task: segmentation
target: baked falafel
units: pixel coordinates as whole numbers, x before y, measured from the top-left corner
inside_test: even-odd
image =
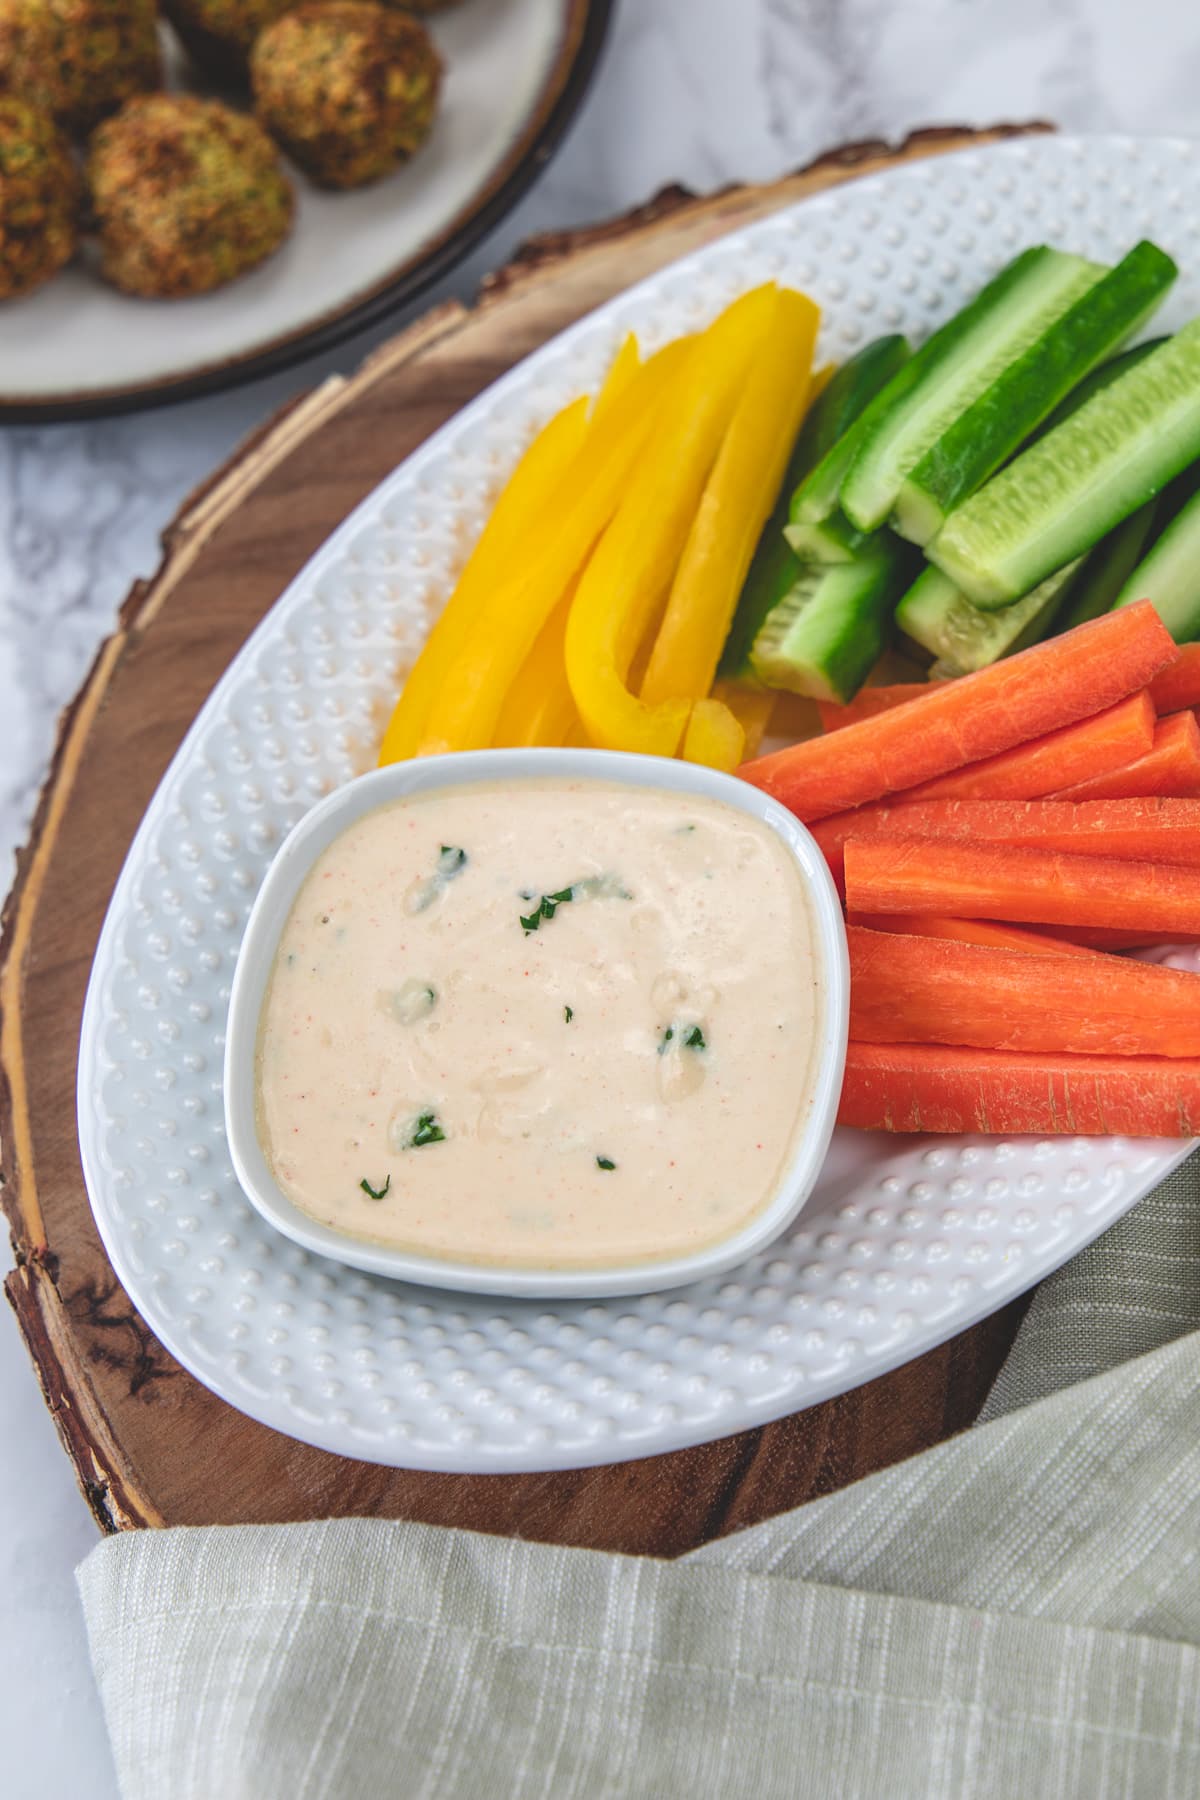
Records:
[[[161,87],[162,74],[154,0],[0,0],[0,89],[47,106],[67,132],[82,136],[132,94]]]
[[[417,19],[362,0],[308,0],[261,33],[251,53],[251,78],[257,116],[297,164],[320,186],[352,188],[382,177],[414,154],[428,137],[437,108],[442,62],[428,33]]]
[[[26,294],[53,276],[73,256],[77,242],[81,184],[69,143],[50,113],[12,95],[0,97],[0,300]]]
[[[258,34],[295,4],[295,0],[162,0],[162,10],[195,62],[211,72],[244,80],[250,50]]]
[[[92,139],[86,174],[102,252],[102,274],[119,289],[144,296],[177,297],[207,292],[254,268],[281,245],[291,226],[294,202],[291,188],[280,167],[275,147],[255,121],[215,101],[179,93],[138,96],[98,128]]]

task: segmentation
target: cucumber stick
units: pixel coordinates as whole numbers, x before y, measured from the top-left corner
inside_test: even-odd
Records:
[[[1145,557],[1134,569],[1120,590],[1115,605],[1123,606],[1144,598],[1151,600],[1167,628],[1179,644],[1200,639],[1200,493],[1196,493],[1166,528]]]
[[[1103,389],[1021,453],[953,513],[928,547],[929,557],[982,609],[1005,607],[1093,545],[1155,495],[1188,464],[1200,456],[1200,320],[1194,321]]]
[[[872,541],[873,534],[859,532],[849,521],[838,507],[825,520],[808,523],[789,523],[785,531],[786,538],[798,555],[807,559],[828,563],[850,561]]]
[[[982,485],[1017,449],[1074,387],[1148,319],[1179,273],[1174,262],[1153,244],[1144,240],[1074,302],[950,424],[901,483],[892,518],[893,527],[903,536],[923,546],[936,534],[953,508]]]
[[[762,683],[817,700],[845,703],[855,695],[887,644],[897,599],[904,585],[908,560],[893,539],[883,539],[854,561],[829,565],[805,564],[792,590],[766,618],[755,639],[750,659],[755,673]]]
[[[903,337],[889,336],[870,343],[837,370],[809,409],[790,458],[777,502],[762,532],[723,651],[718,675],[730,679],[754,679],[749,659],[751,645],[766,615],[789,594],[801,575],[801,561],[784,536],[791,494],[819,463],[879,389],[910,354]],[[852,535],[853,529],[845,522],[845,531]]]
[[[1141,507],[1086,555],[1065,599],[1064,611],[1057,623],[1057,629],[1066,630],[1097,617],[1113,608],[1126,581],[1141,559],[1152,534],[1164,496]]]
[[[1079,565],[1075,564],[1057,572],[1025,597],[1000,612],[985,613],[972,605],[948,577],[936,568],[926,568],[898,604],[894,620],[904,633],[938,659],[942,673],[970,673],[989,665],[1004,656],[1035,642],[1048,631],[1066,588]]]
[[[852,524],[862,531],[874,530],[889,517],[903,480],[959,414],[975,400],[1105,273],[1103,267],[1041,245],[1021,253],[969,303],[929,338],[870,407],[856,429],[855,454],[839,490],[840,505]]]
[[[816,524],[831,517],[837,507],[839,489],[856,451],[858,423],[876,397],[883,394],[911,357],[910,347],[904,337],[890,336],[875,340],[842,365],[817,403],[823,408],[822,443],[791,498],[790,521],[792,526]]]

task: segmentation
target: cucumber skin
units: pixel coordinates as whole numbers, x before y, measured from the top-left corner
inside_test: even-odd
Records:
[[[1200,321],[1196,319],[1027,448],[953,513],[926,553],[983,611],[1004,608],[1045,579],[1051,570],[1077,558],[1158,493],[1200,453]],[[1104,461],[1104,482],[1095,480],[1097,444]],[[1132,426],[1120,414],[1136,413]]]
[[[1019,254],[925,342],[864,415],[856,431],[855,457],[839,492],[843,511],[860,530],[871,531],[884,523],[893,506],[900,481],[886,494],[872,463],[880,461],[898,430],[908,425],[901,409],[912,394],[955,360],[964,342],[1012,301],[1014,291],[1019,294],[1039,266],[1062,265],[1063,284],[1062,303],[1057,313],[1048,310],[1049,302],[1038,313],[1043,330],[1074,303],[1086,285],[1093,285],[1103,271],[1096,265],[1044,246],[1035,246]],[[1079,286],[1067,292],[1066,275],[1073,274]],[[960,402],[945,423],[963,409]],[[987,361],[986,348],[980,358]]]
[[[1177,643],[1194,642],[1200,635],[1200,493],[1194,494],[1123,584],[1115,604],[1117,609],[1148,597]]]
[[[888,336],[869,343],[837,370],[808,410],[789,459],[776,503],[762,531],[724,647],[717,675],[725,679],[755,680],[749,660],[751,646],[763,621],[800,579],[801,563],[783,536],[793,490],[825,457],[870,396],[909,355],[909,347],[904,337]]]
[[[1065,585],[1075,573],[1075,564],[1049,578],[1041,586],[999,614],[986,614],[974,606],[939,569],[928,566],[900,601],[896,613],[896,625],[916,643],[936,657],[943,673],[972,673],[1047,635]],[[972,648],[968,639],[982,637],[987,632],[988,640]]]
[[[848,434],[852,434],[871,403],[888,389],[911,357],[911,348],[906,338],[894,334],[873,341],[842,365],[817,403],[827,402],[814,446],[815,457],[795,483],[787,516],[793,524],[819,523],[834,512],[841,483],[855,451],[853,440],[847,445]]]
[[[796,587],[759,631],[751,654],[756,677],[765,685],[813,699],[844,704],[858,692],[888,643],[896,601],[904,586],[909,564],[894,541],[885,540],[851,563],[805,566]],[[797,610],[794,618],[787,617],[790,608]]]
[[[873,540],[874,535],[858,532],[837,508],[826,520],[813,523],[789,524],[784,528],[784,536],[800,559],[824,563],[845,563],[860,555]]]
[[[1099,364],[1076,387],[1050,414],[1034,434],[1031,441],[1035,441],[1064,421],[1089,400],[1169,341],[1169,336],[1165,335],[1142,342]]]
[[[1076,386],[1150,317],[1179,273],[1176,264],[1155,245],[1144,239],[1115,267],[1077,300],[951,424],[902,483],[892,518],[893,527],[911,541],[924,545],[934,536],[955,506],[982,485]]]

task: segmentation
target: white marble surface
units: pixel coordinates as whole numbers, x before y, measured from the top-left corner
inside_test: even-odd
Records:
[[[468,295],[482,273],[529,232],[605,216],[678,179],[704,190],[737,179],[767,179],[850,137],[900,134],[918,124],[1044,117],[1075,130],[1200,133],[1200,13],[1182,0],[863,0],[619,0],[616,25],[600,78],[561,155],[520,209],[443,290]],[[330,357],[228,395],[137,417],[86,425],[0,430],[0,887],[10,879],[13,852],[25,835],[53,739],[56,714],[80,682],[132,579],[155,568],[158,534],[189,489],[280,401],[334,369],[351,369],[383,332],[348,343]],[[74,1598],[72,1568],[94,1541],[94,1528],[59,1446],[8,1313],[0,1324],[0,1735],[7,1749],[2,1787],[8,1800],[52,1800],[81,1792],[105,1800],[116,1792]]]

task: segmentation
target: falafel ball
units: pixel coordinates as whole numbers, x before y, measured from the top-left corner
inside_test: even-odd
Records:
[[[132,94],[160,87],[162,76],[154,0],[0,0],[0,88],[46,105],[66,130],[81,137]]]
[[[296,0],[162,0],[162,9],[195,62],[218,75],[233,75],[244,80],[249,52],[257,35],[284,13]]]
[[[383,176],[418,150],[432,129],[443,66],[430,36],[417,19],[359,0],[309,0],[271,25],[258,39],[251,54],[251,78],[258,118],[314,182],[332,188],[354,188]]]
[[[67,139],[48,112],[15,97],[0,97],[0,300],[26,294],[54,275],[73,256],[77,242],[81,184]]]
[[[144,296],[175,297],[205,293],[252,269],[278,248],[291,228],[294,200],[273,145],[256,122],[216,101],[180,94],[137,96],[93,134],[86,172],[102,251],[102,273],[119,289]]]

